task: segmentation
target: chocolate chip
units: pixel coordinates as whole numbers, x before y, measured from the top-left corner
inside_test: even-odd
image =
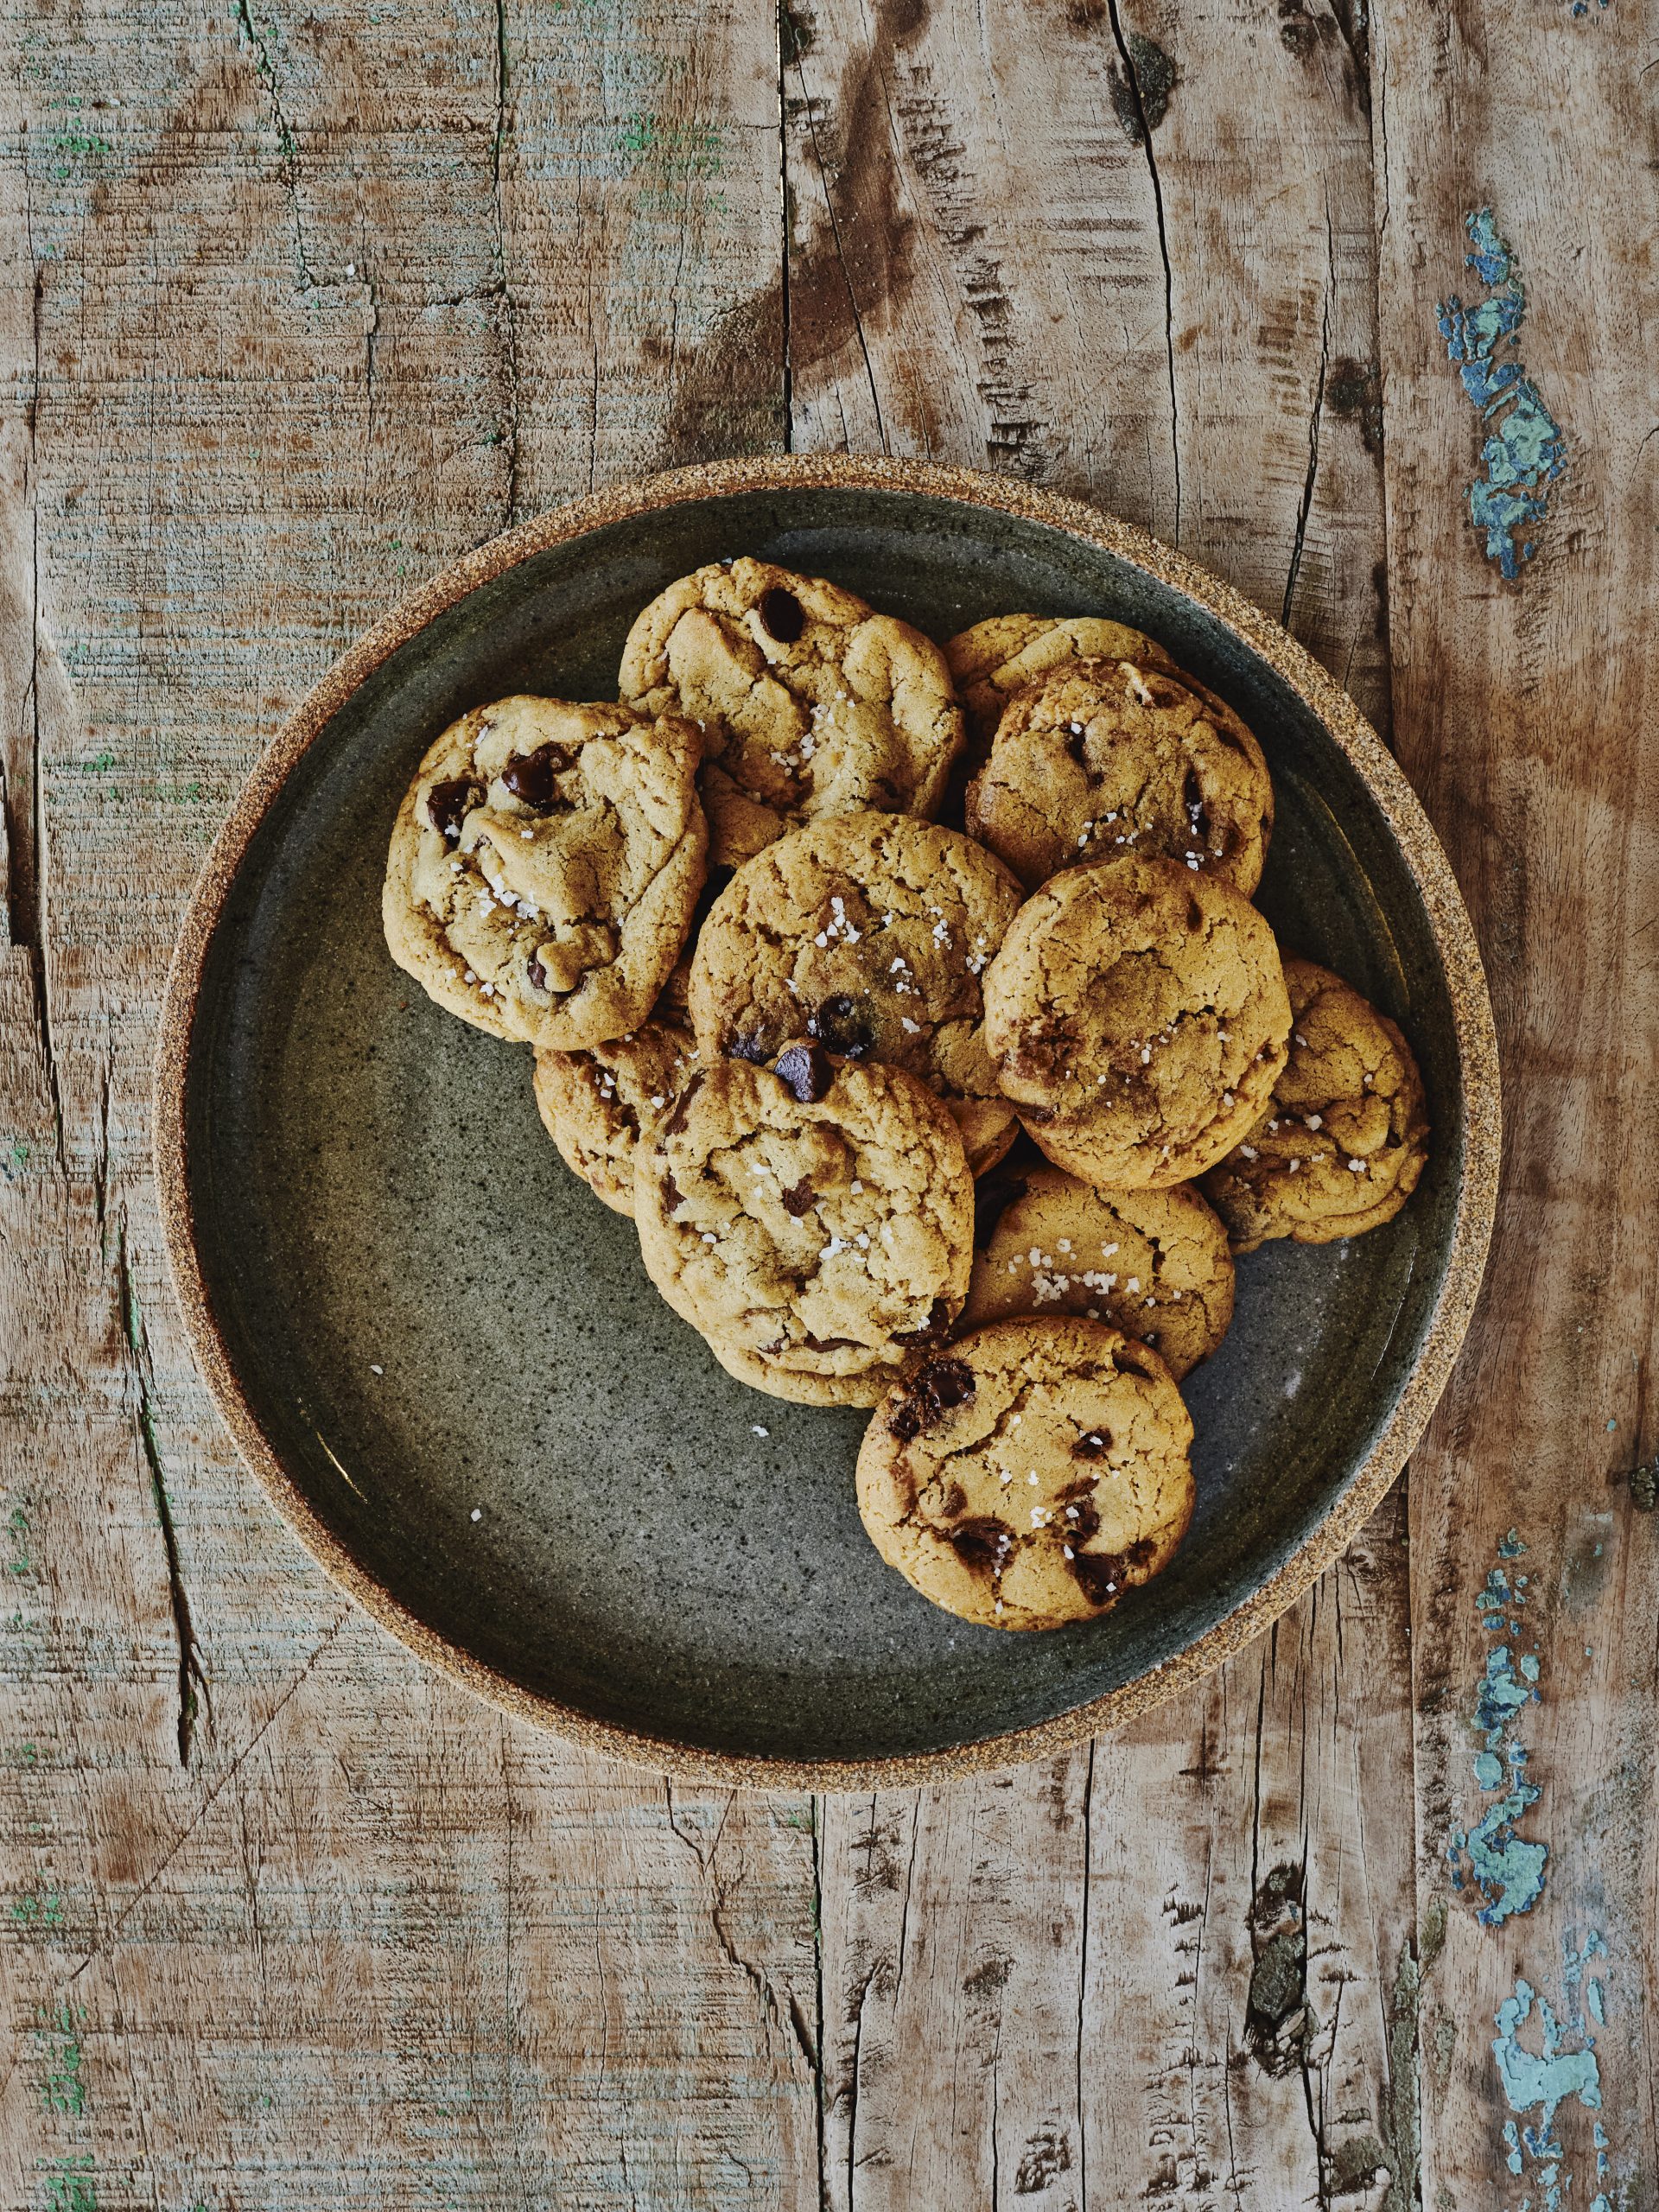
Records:
[[[660,1185],[661,1198],[665,1211],[671,1217],[684,1202],[683,1195],[678,1188],[671,1173],[666,1173],[662,1179]]]
[[[1110,1448],[1112,1440],[1109,1432],[1093,1431],[1080,1436],[1072,1446],[1072,1458],[1086,1460],[1094,1460],[1103,1457]]]
[[[828,1054],[817,1041],[791,1045],[775,1059],[773,1071],[801,1104],[821,1102],[833,1084],[835,1072]]]
[[[901,1402],[889,1419],[889,1432],[902,1441],[912,1441],[919,1433],[922,1424],[922,1414],[908,1399]]]
[[[811,1186],[809,1179],[804,1176],[796,1185],[782,1193],[783,1205],[792,1217],[798,1218],[803,1217],[816,1205],[817,1195]]]
[[[1194,933],[1200,933],[1205,926],[1205,912],[1198,899],[1189,892],[1188,899],[1188,925]]]
[[[807,1023],[809,1035],[821,1042],[830,1052],[857,1059],[869,1052],[874,1043],[874,1032],[868,1006],[847,995],[836,995],[822,1001]]]
[[[799,602],[791,592],[775,585],[766,591],[759,602],[757,610],[761,626],[777,642],[786,645],[797,642],[803,634],[805,625],[805,613]]]
[[[950,1306],[943,1298],[936,1298],[932,1302],[928,1319],[924,1325],[913,1330],[892,1333],[889,1340],[896,1344],[914,1346],[924,1346],[942,1342],[949,1332],[951,1318]]]
[[[855,1348],[858,1340],[833,1337],[820,1338],[806,1332],[804,1340],[807,1346],[815,1352],[823,1352],[840,1348]]]
[[[478,786],[466,777],[442,781],[432,786],[427,796],[426,807],[429,822],[451,842],[458,842],[464,817],[483,797]]]
[[[743,1033],[734,1032],[728,1033],[724,1050],[727,1057],[738,1058],[754,1065],[764,1065],[772,1056],[771,1044],[760,1033]]]
[[[966,1494],[959,1483],[951,1482],[942,1502],[942,1510],[946,1519],[956,1520],[965,1514],[968,1503]]]
[[[550,992],[550,986],[538,951],[532,954],[527,965],[527,977],[531,988],[538,993],[546,994]]]
[[[1085,753],[1086,726],[1072,721],[1067,724],[1065,731],[1066,749],[1079,766],[1087,769],[1088,764]]]
[[[1007,1526],[993,1516],[965,1520],[947,1533],[950,1542],[965,1563],[996,1573],[1003,1568],[1013,1546],[1013,1534]]]
[[[1084,1542],[1099,1532],[1100,1518],[1094,1497],[1093,1484],[1077,1485],[1065,1492],[1061,1500],[1061,1516],[1066,1533],[1078,1544]]]
[[[981,1179],[976,1185],[974,1239],[976,1249],[985,1249],[1007,1209],[1024,1195],[1028,1186],[1026,1177],[992,1172]]]
[[[912,1395],[923,1401],[934,1417],[971,1400],[976,1389],[976,1378],[970,1367],[963,1360],[935,1360],[920,1370],[909,1386]]]
[[[665,1138],[679,1134],[685,1128],[691,1103],[703,1083],[706,1071],[698,1071],[690,1077],[682,1090],[662,1129],[661,1135]]]
[[[1068,1564],[1085,1599],[1096,1607],[1106,1607],[1119,1592],[1122,1561],[1115,1555],[1094,1555],[1078,1553]]]
[[[549,741],[529,753],[512,756],[500,771],[500,780],[511,795],[535,811],[551,811],[557,799],[555,779],[559,772],[569,766],[572,756],[563,748]]]

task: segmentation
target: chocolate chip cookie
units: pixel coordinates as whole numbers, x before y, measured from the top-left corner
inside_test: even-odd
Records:
[[[905,1362],[948,1333],[966,1294],[971,1260],[972,1184],[955,1121],[922,1083],[896,1069],[834,1059],[816,1042],[797,1041],[767,1066],[727,1059],[694,1070],[671,1110],[637,1149],[634,1213],[647,1272],[672,1307],[702,1331],[734,1373],[785,1396],[833,1382],[843,1402],[874,1402]]]
[[[831,583],[746,556],[702,569],[661,592],[636,620],[623,650],[620,695],[652,714],[674,709],[692,718],[702,732],[707,761],[702,783],[716,864],[738,865],[791,826],[868,807],[929,816],[936,810],[963,740],[963,720],[942,651],[918,632]]]
[[[1069,662],[1014,695],[1003,711],[988,760],[965,794],[965,826],[1033,890],[1063,868],[1130,852],[1161,855],[1217,874],[1248,896],[1260,881],[1273,815],[1272,788],[1262,751],[1244,722],[1218,701],[1206,701],[1174,674],[1140,668],[1128,660],[1081,659]]]
[[[1178,1391],[1158,1353],[1104,1324],[1071,1319],[1006,1320],[979,1330],[921,1364],[882,1401],[859,1452],[856,1489],[864,1526],[884,1558],[932,1602],[969,1621],[1006,1629],[1045,1629],[1097,1617],[1166,1567],[1190,1522],[1195,1493],[1189,1457],[1193,1428]]]
[[[696,728],[676,714],[645,715],[627,707],[515,696],[470,711],[447,730],[427,753],[396,817],[383,898],[383,921],[391,956],[442,1005],[495,1035],[569,1051],[622,1036],[645,1020],[680,954],[706,869],[707,825],[694,785],[701,750]]]
[[[685,1007],[686,965],[680,963],[646,1022],[622,1037],[575,1053],[540,1048],[535,1054],[534,1093],[541,1118],[569,1166],[613,1210],[632,1216],[635,1150],[642,1130],[649,1134],[681,1089],[698,1056]]]
[[[690,999],[692,1023],[703,1055],[767,1060],[790,1039],[805,1032],[838,1055],[902,1068],[925,1082],[956,1114],[976,1173],[1001,1155],[1015,1133],[1012,1109],[1001,1094],[983,1033],[982,976],[1020,904],[1020,887],[1000,862],[962,835],[906,817],[868,812],[816,822],[774,843],[740,868],[710,909],[692,959]]]
[[[1016,613],[992,617],[950,639],[943,650],[967,720],[967,758],[976,772],[988,757],[1001,713],[1015,694],[1075,659],[1130,661],[1141,669],[1180,672],[1165,649],[1147,635],[1124,624],[1096,616],[1065,618]]]
[[[1187,1184],[1160,1190],[1102,1192],[1060,1170],[1043,1165],[1007,1178],[1001,1166],[982,1181],[976,1192],[976,1251],[963,1324],[968,1328],[1020,1315],[1069,1314],[1106,1322],[1157,1351],[1177,1382],[1217,1347],[1230,1322],[1234,1300],[1234,1271],[1225,1227],[1197,1191]]]
[[[1283,964],[1294,1023],[1287,1061],[1276,1080],[1270,1105],[1257,1124],[1205,1179],[1204,1189],[1230,1228],[1236,1252],[1248,1252],[1274,1236],[1313,1244],[1354,1236],[1394,1218],[1414,1191],[1426,1165],[1428,1128],[1423,1087],[1414,1059],[1399,1028],[1337,976],[1310,962],[1291,957]]]
[[[1054,1163],[1109,1190],[1161,1187],[1192,1179],[1224,1157],[1263,1115],[1286,1059],[1291,1015],[1276,945],[1268,925],[1240,893],[1217,878],[1165,858],[1130,858],[1083,865],[1057,875],[1022,906],[985,976],[985,1032],[1003,1087],[1037,1143]]]

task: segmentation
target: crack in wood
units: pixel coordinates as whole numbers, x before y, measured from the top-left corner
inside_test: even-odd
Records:
[[[1285,627],[1290,628],[1294,601],[1319,467],[1320,429],[1325,404],[1330,349],[1331,304],[1336,281],[1334,240],[1328,192],[1325,198],[1325,222],[1327,249],[1327,276],[1324,293],[1320,347],[1308,434],[1308,463],[1295,521],[1293,544],[1280,619]]]
[[[1173,543],[1179,547],[1181,538],[1182,499],[1179,441],[1179,416],[1173,328],[1173,282],[1160,177],[1153,143],[1153,129],[1145,93],[1120,16],[1119,0],[1108,0],[1109,22],[1140,128],[1140,142],[1146,156],[1154,202],[1160,252],[1165,280],[1165,329],[1170,404],[1174,509]]]
[[[155,1410],[153,1364],[130,1260],[124,1209],[117,1226],[117,1286],[125,1360],[133,1389],[136,1430],[162,1540],[170,1611],[178,1649],[176,1739],[180,1765],[189,1767],[200,1705],[211,1716],[211,1695],[181,1569],[181,1556],[157,1435]]]

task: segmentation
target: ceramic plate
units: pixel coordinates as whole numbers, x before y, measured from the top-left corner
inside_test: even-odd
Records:
[[[678,1770],[783,1785],[890,1783],[1030,1757],[1140,1712],[1222,1660],[1293,1602],[1355,1533],[1397,1472],[1442,1386],[1476,1293],[1492,1210],[1499,1111],[1491,1018],[1473,939],[1444,856],[1399,771],[1346,697],[1285,632],[1185,559],[1093,510],[994,478],[896,463],[799,457],[712,465],[594,496],[524,527],[448,570],[345,657],[287,727],[241,796],[193,899],[169,984],[158,1080],[157,1160],[174,1271],[198,1355],[242,1452],[308,1547],[360,1602],[423,1656],[519,1713],[602,1748]],[[1241,1262],[1232,1332],[1184,1389],[1196,1427],[1196,1517],[1173,1568],[1104,1619],[1039,1636],[974,1629],[933,1608],[882,1563],[861,1531],[852,1474],[865,1416],[759,1397],[728,1376],[647,1282],[632,1229],[566,1170],[536,1116],[528,1050],[486,1038],[430,1005],[385,953],[378,900],[397,799],[430,741],[465,708],[515,690],[608,698],[630,619],[671,578],[741,551],[827,575],[941,639],[995,611],[1109,613],[1149,632],[1239,709],[1262,740],[1276,785],[1277,824],[1259,900],[1287,947],[1332,966],[1400,1021],[1422,1063],[1435,1135],[1430,1168],[1406,1211],[1382,1231],[1321,1249],[1273,1244]]]

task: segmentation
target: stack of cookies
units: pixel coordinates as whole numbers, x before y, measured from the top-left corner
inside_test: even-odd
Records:
[[[1167,1564],[1192,1513],[1192,1424],[1177,1386],[1230,1326],[1235,1256],[1274,1236],[1322,1243],[1390,1220],[1421,1175],[1427,1138],[1421,1082],[1400,1031],[1328,969],[1284,957],[1253,904],[1273,824],[1273,790],[1259,744],[1236,713],[1143,634],[1104,619],[1001,615],[940,645],[830,582],[743,557],[699,569],[654,598],[628,633],[615,704],[512,697],[462,715],[422,761],[394,827],[383,910],[391,953],[438,1002],[492,1033],[531,1045],[540,1115],[569,1166],[636,1226],[650,1278],[731,1375],[778,1397],[875,1408],[857,1464],[858,1504],[877,1548],[924,1595],[969,1621],[1031,1630],[1098,1616]]]

